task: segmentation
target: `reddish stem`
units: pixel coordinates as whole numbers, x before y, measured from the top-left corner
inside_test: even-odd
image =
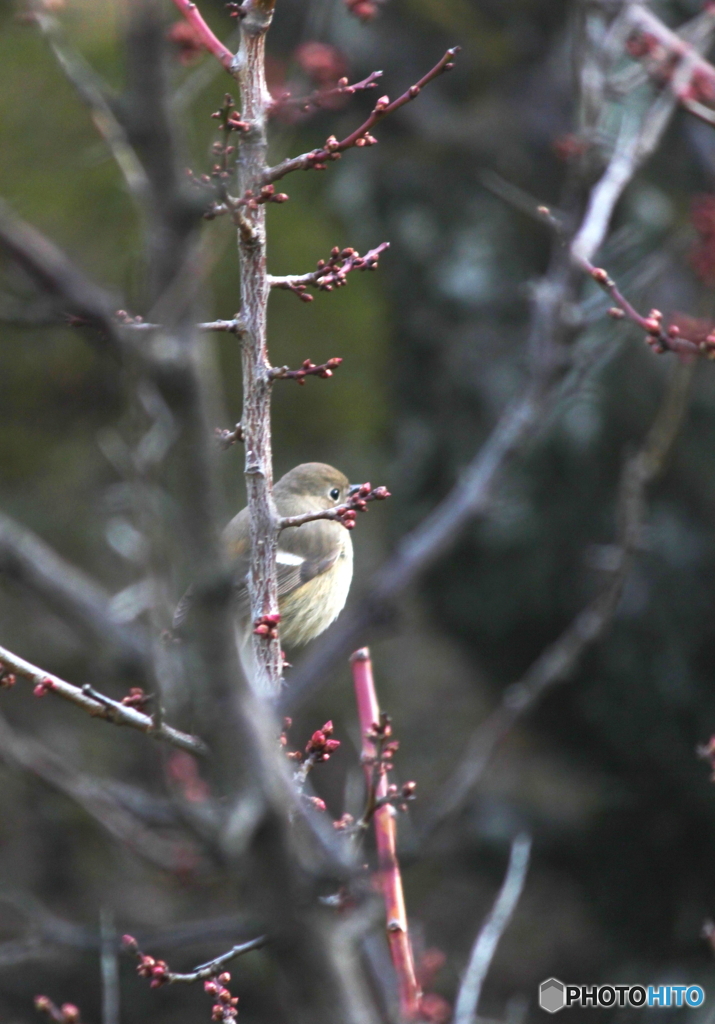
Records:
[[[214,56],[218,59],[221,64],[227,71],[231,72],[234,59],[234,55],[215,35],[204,20],[195,3],[190,0],[173,0],[174,4],[197,33],[204,47]]]
[[[413,954],[408,931],[408,925],[400,870],[396,852],[396,836],[395,809],[386,803],[377,808],[373,816],[381,883],[385,905],[387,935],[392,961],[397,976],[401,1016],[407,1021],[418,1020],[419,1012],[420,991],[416,978]],[[350,657],[362,739],[362,755],[365,762],[376,757],[376,748],[369,734],[380,719],[380,710],[375,689],[369,650],[363,647]],[[376,789],[376,799],[387,798],[387,774],[380,774]],[[365,763],[366,785],[373,785],[371,764]]]

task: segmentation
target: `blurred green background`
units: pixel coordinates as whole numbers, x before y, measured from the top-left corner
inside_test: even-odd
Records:
[[[523,827],[534,835],[534,860],[521,907],[497,954],[481,1005],[484,1016],[513,1024],[537,1019],[536,984],[551,974],[570,982],[699,982],[715,994],[712,956],[699,931],[715,907],[715,792],[694,749],[715,731],[715,369],[705,361],[695,368],[689,411],[666,472],[651,492],[647,535],[609,634],[508,740],[463,809],[422,852],[415,831],[477,725],[500,696],[583,607],[599,583],[598,554],[615,541],[615,491],[624,454],[644,438],[672,370],[671,357],[657,358],[629,328],[596,315],[585,339],[600,355],[583,391],[558,407],[546,437],[507,475],[493,516],[472,526],[452,552],[404,600],[399,623],[372,642],[380,696],[400,738],[399,775],[418,781],[420,799],[401,824],[408,903],[419,951],[437,946],[447,956],[435,989],[451,1001],[475,934],[502,877],[510,839]],[[394,97],[435,63],[447,46],[462,45],[457,68],[379,129],[380,146],[350,152],[324,173],[295,174],[284,182],[291,202],[268,209],[271,270],[305,273],[335,245],[365,248],[391,241],[377,274],[352,274],[347,287],[305,305],[284,291],[270,299],[270,352],[275,365],[343,356],[333,380],[275,387],[274,444],[277,475],[303,460],[333,461],[352,478],[387,484],[395,497],[361,519],[356,532],[356,594],[396,540],[447,492],[523,379],[530,287],[546,267],[550,242],[542,227],[495,195],[484,172],[496,173],[545,203],[557,202],[566,169],[554,143],[574,129],[571,32],[581,4],[567,0],[389,0],[369,25],[351,19],[340,0],[279,0],[269,46],[272,78],[311,87],[295,56],[300,43],[316,39],[340,50],[352,80],[383,67],[385,92]],[[0,1020],[15,1024],[35,1020],[32,997],[39,992],[80,1005],[87,1023],[101,1019],[97,950],[61,945],[22,946],[39,919],[28,892],[52,913],[96,933],[101,906],[113,910],[119,931],[141,931],[178,970],[227,948],[231,932],[174,950],[170,937],[179,923],[231,914],[223,893],[162,874],[118,849],[80,809],[36,779],[0,765],[0,888],[9,900],[0,904]],[[81,335],[69,328],[16,323],[29,287],[13,269],[4,265],[0,351],[0,494],[3,508],[117,593],[134,580],[134,568],[110,546],[117,478],[99,443],[122,415],[121,382]],[[144,313],[140,225],[119,173],[39,33],[5,3],[0,34],[0,194],[133,312]],[[641,307],[709,315],[713,299],[690,269],[692,198],[714,190],[715,134],[679,113],[658,152],[626,191],[601,258]],[[162,792],[159,754],[142,739],[91,723],[58,702],[35,702],[20,685],[0,698],[3,710],[17,727],[36,733],[85,772]],[[9,580],[0,580],[0,642],[62,676],[122,693],[70,628]],[[357,772],[357,730],[347,671],[341,672],[293,725],[296,745],[329,716],[344,747],[315,781],[337,819]],[[69,38],[114,87],[121,89],[123,10],[109,0],[70,0],[60,15]],[[181,119],[187,164],[200,174],[209,164],[215,111],[229,80],[207,72],[207,57],[186,68],[174,55],[174,88],[205,77]],[[129,963],[122,966],[123,1021],[208,1019],[203,992],[148,991]],[[272,157],[306,150],[359,124],[371,97],[358,97],[350,104],[297,124],[273,126]],[[204,226],[216,259],[201,316],[231,317],[238,305],[233,232],[220,219]],[[275,1020],[269,958],[256,952],[234,971],[243,1020]],[[218,366],[225,427],[240,417],[240,356],[235,338],[204,339]],[[242,451],[235,447],[222,460],[226,519],[242,504]],[[652,5],[672,25],[696,13],[698,2]],[[203,0],[202,9],[223,38],[232,26],[220,3]],[[670,1011],[709,1020],[708,1004],[700,1011]],[[584,287],[586,315],[597,299]]]

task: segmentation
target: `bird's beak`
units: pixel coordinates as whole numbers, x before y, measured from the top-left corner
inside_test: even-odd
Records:
[[[363,484],[349,484],[348,491],[348,496],[351,497],[359,491]]]

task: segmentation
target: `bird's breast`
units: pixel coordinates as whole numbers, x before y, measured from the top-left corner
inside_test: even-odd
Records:
[[[280,630],[281,639],[289,646],[299,646],[307,643],[322,633],[335,619],[345,606],[353,574],[353,550],[350,535],[345,531],[340,553],[334,564],[328,569],[280,600],[281,623]]]

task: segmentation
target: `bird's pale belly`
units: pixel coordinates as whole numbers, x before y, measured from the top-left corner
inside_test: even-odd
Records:
[[[353,557],[352,544],[348,535],[341,555],[332,568],[316,577],[279,601],[281,617],[280,628],[281,641],[288,647],[304,645],[324,631],[340,613],[346,603],[353,572]]]

